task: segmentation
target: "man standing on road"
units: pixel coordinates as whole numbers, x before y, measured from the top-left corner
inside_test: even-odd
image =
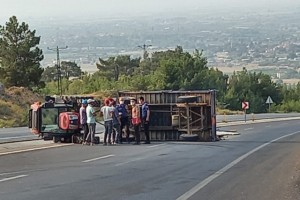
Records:
[[[95,101],[91,99],[90,99],[87,101],[88,105],[86,109],[87,118],[87,122],[89,129],[89,133],[87,137],[87,141],[90,137],[90,145],[92,146],[94,144],[94,140],[96,125],[96,112],[93,107],[93,104],[91,104]]]
[[[89,133],[89,129],[87,123],[87,117],[86,108],[88,104],[86,99],[82,100],[82,105],[79,112],[80,116],[80,122],[83,132],[83,144],[85,144],[86,143],[87,135]]]
[[[145,140],[144,144],[150,144],[149,128],[150,112],[148,104],[144,101],[144,97],[140,97],[139,100],[139,102],[142,106],[142,124],[144,128],[145,136]]]
[[[111,100],[107,99],[105,101],[105,107],[104,105],[101,109],[101,113],[103,114],[103,118],[105,126],[104,142],[103,145],[107,145],[107,141],[110,145],[111,143],[111,137],[113,125],[113,114],[114,108],[109,106],[110,105],[110,101]]]
[[[135,141],[134,145],[140,145],[140,128],[141,122],[140,113],[140,109],[139,105],[136,104],[136,99],[131,99],[132,113],[132,124],[134,128],[135,136]]]
[[[121,124],[120,115],[117,108],[118,108],[118,106],[115,100],[114,102],[113,100],[112,105],[113,109],[114,107],[113,116],[113,144],[120,143],[119,138],[120,138],[119,135],[121,132],[120,128]]]
[[[125,129],[126,139],[129,144],[129,133],[130,135],[129,126],[129,118],[127,109],[127,105],[124,102],[124,98],[121,97],[119,101],[120,104],[119,104],[117,108],[119,113],[121,117],[121,125],[120,130],[121,128],[121,133],[119,135],[119,140],[121,145],[123,141],[122,140],[122,132],[125,127]]]

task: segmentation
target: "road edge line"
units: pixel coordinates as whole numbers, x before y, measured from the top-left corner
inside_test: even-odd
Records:
[[[44,147],[40,147],[29,149],[18,150],[9,152],[0,153],[0,156],[8,155],[13,154],[27,152],[38,150],[48,149],[53,148],[59,147],[70,146],[74,144],[62,144],[60,145],[55,145]]]
[[[249,156],[261,149],[269,145],[270,144],[287,137],[292,136],[296,134],[300,133],[300,131],[298,131],[280,137],[263,144],[259,146],[245,154],[236,159],[224,167],[208,177],[199,183],[191,189],[176,199],[177,200],[186,200],[188,199],[198,192],[207,185],[214,180],[237,164]]]
[[[3,182],[17,179],[29,176],[27,175],[21,175],[17,176],[11,177],[0,179],[0,183]]]

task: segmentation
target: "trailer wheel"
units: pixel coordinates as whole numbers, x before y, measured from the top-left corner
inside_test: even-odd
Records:
[[[193,103],[198,101],[198,97],[194,96],[179,96],[177,100],[177,103]]]
[[[196,134],[181,134],[180,137],[181,140],[184,141],[198,141],[199,140],[199,136]]]

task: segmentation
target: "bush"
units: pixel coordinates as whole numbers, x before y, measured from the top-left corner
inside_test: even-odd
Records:
[[[5,127],[19,126],[23,126],[26,125],[26,114],[27,114],[26,110],[22,107],[18,105],[14,104],[10,102],[6,102],[2,100],[0,100],[0,128]]]

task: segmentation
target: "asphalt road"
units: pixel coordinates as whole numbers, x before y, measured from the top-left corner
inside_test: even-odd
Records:
[[[299,152],[300,132],[298,120],[235,126],[240,135],[230,137],[219,142],[197,143],[172,142],[160,143],[154,143],[149,145],[91,146],[76,145],[5,155],[0,156],[0,198],[6,200],[33,200],[40,199],[47,200],[62,199],[66,200],[87,199],[130,199],[134,200],[141,199],[162,199],[166,200],[183,199],[193,199],[236,200],[245,199],[249,200],[266,199],[300,199],[299,192]]]
[[[4,128],[0,129],[0,144],[3,143],[19,141],[23,141],[30,140],[39,139],[37,135],[33,135],[30,131],[30,129],[26,127],[20,127],[16,128]],[[103,132],[104,128],[101,124],[97,124],[96,128],[96,132],[98,133]]]
[[[15,141],[21,141],[34,139],[38,139],[38,137],[34,135],[31,134],[29,129],[26,127],[21,127],[17,128],[4,128],[0,129],[0,143],[10,142]],[[257,114],[253,115],[251,114],[247,114],[246,119],[248,121],[252,120],[252,116],[256,119],[266,119],[275,118],[296,117],[300,117],[300,113],[285,113],[281,114],[275,113],[271,113],[267,114]],[[226,122],[239,121],[244,121],[245,119],[244,115],[217,115],[217,122],[228,121]],[[97,132],[103,132],[103,126],[99,124],[97,126]]]

